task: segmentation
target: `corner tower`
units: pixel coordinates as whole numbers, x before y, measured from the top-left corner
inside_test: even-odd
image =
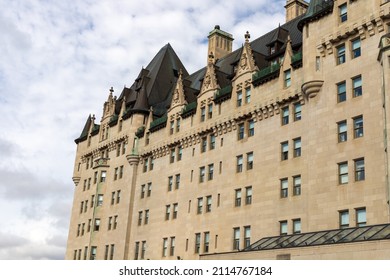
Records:
[[[232,43],[234,39],[233,38],[232,34],[226,32],[221,30],[219,25],[216,25],[213,30],[209,33],[208,38],[209,39],[208,44],[208,54],[213,53],[215,61],[223,57],[232,52]]]

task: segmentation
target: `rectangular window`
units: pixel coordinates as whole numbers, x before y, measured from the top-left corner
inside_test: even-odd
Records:
[[[165,257],[167,256],[168,238],[164,238],[163,241],[163,245],[162,256]]]
[[[207,196],[206,199],[206,204],[207,202],[206,208],[206,212],[211,212],[212,198],[212,196]]]
[[[98,218],[95,219],[94,227],[94,231],[99,231],[100,227],[100,219]]]
[[[116,155],[117,157],[120,156],[121,147],[121,143],[119,143],[118,145],[117,143]]]
[[[122,144],[122,155],[126,153],[127,144],[124,142]]]
[[[288,226],[287,221],[281,221],[279,222],[280,224],[280,235],[287,235],[288,231]]]
[[[149,210],[145,210],[144,224],[146,224],[144,225],[148,224],[149,218]]]
[[[147,196],[150,197],[151,195],[152,187],[152,183],[148,183],[147,186]]]
[[[340,6],[339,5],[339,10],[340,22],[344,22],[347,21],[347,3],[345,3]]]
[[[101,175],[100,182],[105,182],[106,178],[106,171],[101,171]]]
[[[201,153],[202,153],[206,152],[207,148],[207,137],[203,137],[201,140]]]
[[[146,241],[142,241],[141,254],[141,259],[145,259],[146,247]]]
[[[366,208],[358,208],[360,209],[356,209],[356,226],[359,227],[366,226],[367,222],[366,217]]]
[[[109,217],[108,224],[108,230],[111,230],[112,226],[112,217]]]
[[[281,192],[280,197],[282,198],[286,198],[288,195],[288,179],[286,178],[280,180]]]
[[[209,166],[208,164],[208,180],[213,180],[214,166],[214,164],[210,164]]]
[[[286,87],[286,88],[291,86],[291,69],[284,71],[284,87]]]
[[[343,82],[342,82],[338,84],[337,85],[337,102],[340,103],[346,101],[346,84],[344,80]]]
[[[141,198],[142,200],[145,196],[145,192],[146,188],[145,185],[142,185],[141,188]],[[112,200],[112,204],[114,204],[115,194],[115,192],[111,193],[113,194]]]
[[[180,188],[180,174],[176,174],[175,177],[175,188],[178,189]]]
[[[200,121],[203,122],[205,121],[205,117],[206,111],[205,107],[202,107],[201,110],[201,116]]]
[[[117,222],[118,217],[116,214],[114,217],[114,222],[113,229],[116,229],[117,228],[118,220]]]
[[[301,120],[301,104],[299,103],[295,103],[294,106],[294,121],[298,121]]]
[[[170,134],[172,135],[174,132],[174,121],[171,121],[170,124]]]
[[[282,142],[281,145],[281,160],[283,161],[288,159],[288,141],[284,142]]]
[[[245,188],[246,190],[246,194],[245,201],[246,205],[252,204],[252,187],[250,186]]]
[[[358,38],[356,39],[351,42],[352,48],[352,59],[356,58],[361,56],[361,43],[360,38]]]
[[[168,191],[172,191],[173,183],[173,176],[169,176],[168,179]]]
[[[202,252],[207,253],[209,252],[210,234],[209,232],[205,232],[204,235],[204,251]]]
[[[195,254],[199,254],[200,252],[201,236],[201,234],[200,233],[196,233],[195,236]]]
[[[354,131],[354,138],[358,138],[363,137],[363,116],[359,116],[354,118],[353,117]]]
[[[240,228],[233,228],[233,250],[239,250],[240,246]]]
[[[283,109],[282,107],[282,115],[281,113],[282,119],[282,125],[287,125],[289,122],[289,109],[288,107],[284,107]]]
[[[238,125],[238,131],[237,129],[238,135],[238,140],[240,140],[244,138],[244,134],[245,128],[244,123],[242,123]]]
[[[238,173],[242,172],[243,168],[243,157],[244,156],[240,155],[236,157],[237,165],[236,169],[237,173]]]
[[[345,63],[346,59],[345,54],[345,45],[343,44],[341,45],[336,48],[337,54],[337,65],[339,65]]]
[[[91,260],[95,260],[96,258],[97,251],[97,247],[95,246],[91,246],[90,259]]]
[[[301,195],[301,177],[299,174],[298,176],[294,176],[293,179],[293,195],[296,196]]]
[[[141,226],[142,225],[142,221],[143,211],[139,211],[138,218],[138,226]]]
[[[293,140],[294,142],[294,157],[300,157],[301,155],[301,138],[297,138]]]
[[[114,173],[114,180],[117,180],[118,178],[118,168],[115,168]],[[145,169],[144,167],[144,171],[145,173]]]
[[[171,149],[170,154],[170,163],[173,163],[175,159],[175,149]]]
[[[338,141],[339,143],[347,141],[347,121],[345,120],[337,123],[338,129]]]
[[[247,153],[247,170],[249,170],[253,169],[253,159],[254,161],[253,157],[253,155],[254,157],[253,152],[249,152],[251,153]]]
[[[353,92],[353,97],[363,96],[362,95],[362,80],[361,76],[357,76],[357,77],[352,78]]]
[[[249,226],[245,226],[244,229],[244,248],[246,248],[250,246],[251,231],[251,227]]]
[[[237,107],[243,106],[242,105],[242,91],[238,91],[237,94]]]
[[[211,119],[212,117],[213,110],[213,106],[214,105],[210,104],[208,106],[208,119]]]
[[[348,228],[349,226],[349,211],[347,210],[342,210],[344,211],[339,211],[339,228],[341,229]]]
[[[254,130],[255,124],[254,120],[250,120],[248,124],[248,137],[254,136]]]
[[[293,234],[297,234],[301,233],[301,219],[294,219],[293,222]]]
[[[94,184],[96,184],[98,179],[98,174],[97,170],[94,174]]]
[[[179,146],[178,149],[177,161],[180,161],[182,158],[183,149],[182,146]]]
[[[170,216],[170,208],[171,206],[170,205],[166,205],[166,209],[165,220],[169,220]]]
[[[119,178],[120,180],[123,176],[123,170],[124,166],[120,166],[119,171]]]
[[[108,260],[109,246],[110,245],[106,245],[105,247],[105,251],[104,260]]]
[[[199,182],[201,183],[205,181],[205,167],[200,167],[199,176]]]
[[[171,237],[170,244],[170,256],[174,256],[175,246],[175,237]]]
[[[347,162],[343,162],[338,164],[339,174],[339,184],[347,184],[348,182],[348,164]]]
[[[212,150],[215,149],[216,139],[216,138],[214,134],[211,134],[210,137],[210,148],[208,149]]]
[[[139,256],[139,248],[140,242],[135,242],[135,254],[134,259],[137,260],[138,260]]]
[[[198,198],[197,210],[197,214],[201,214],[202,213],[203,203],[203,198]]]
[[[176,124],[176,132],[179,132],[180,130],[180,126],[181,120],[179,119],[177,119]]]
[[[365,167],[364,158],[360,158],[362,159],[358,159],[354,160],[355,170],[355,181],[361,181],[365,180]]]
[[[94,207],[95,199],[95,195],[92,195],[91,198],[91,203],[90,207],[93,208]]]
[[[98,194],[98,197],[97,206],[102,206],[103,204],[103,194]]]
[[[114,258],[115,245],[113,244],[111,244],[110,257],[109,259],[111,260],[115,259]]]
[[[250,103],[251,97],[251,88],[249,87],[245,89],[245,99],[247,104]]]
[[[173,219],[177,219],[178,211],[178,203],[174,203],[173,206]]]
[[[242,197],[241,189],[236,189],[235,192],[235,207],[240,207],[241,205],[241,195]]]
[[[92,219],[89,219],[88,222],[87,232],[90,232],[91,231],[92,223]]]

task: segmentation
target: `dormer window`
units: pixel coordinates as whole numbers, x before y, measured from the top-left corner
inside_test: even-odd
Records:
[[[274,54],[276,51],[276,44],[275,44],[271,46],[270,49],[270,55]]]

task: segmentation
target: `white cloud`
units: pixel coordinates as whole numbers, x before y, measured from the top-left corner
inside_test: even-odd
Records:
[[[76,147],[73,140],[79,136],[89,113],[96,113],[98,121],[110,87],[114,86],[115,94],[119,95],[124,85],[131,85],[142,67],[147,65],[161,47],[169,41],[190,73],[204,66],[207,60],[207,48],[206,41],[208,33],[217,24],[235,36],[234,47],[239,47],[243,43],[245,31],[249,30],[253,39],[271,30],[284,21],[284,0],[273,1],[261,0],[215,0],[181,1],[175,0],[119,1],[103,0],[57,1],[50,0],[18,1],[0,0],[0,44],[2,48],[2,58],[0,62],[0,120],[2,127],[0,138],[0,200],[2,204],[0,241],[0,259],[61,259],[64,255],[74,186],[71,178]]]

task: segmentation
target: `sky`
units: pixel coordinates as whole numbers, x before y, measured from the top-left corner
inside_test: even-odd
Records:
[[[198,0],[194,1],[172,0],[12,0],[0,0],[0,113],[0,259],[64,259],[74,188],[72,177],[76,148],[74,140],[79,137],[88,115],[93,114],[100,120],[104,102],[107,98],[110,88],[114,87],[114,95],[119,96],[124,86],[131,86],[141,69],[146,66],[163,46],[169,42],[190,74],[207,65],[207,35],[217,25],[234,36],[233,50],[243,45],[245,32],[249,31],[253,40],[285,22],[284,0]]]

